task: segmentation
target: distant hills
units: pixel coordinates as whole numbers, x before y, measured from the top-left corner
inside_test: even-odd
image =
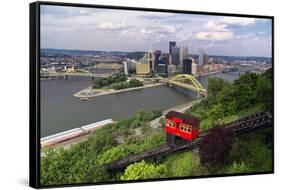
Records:
[[[138,59],[142,58],[145,53],[144,51],[125,52],[123,51],[107,51],[87,50],[78,50],[60,49],[56,49],[42,48],[41,51],[41,56],[61,56],[65,57],[72,56],[87,56],[91,57],[92,56],[103,55],[112,56],[125,57],[132,59]],[[262,61],[271,62],[272,59],[270,57],[266,57],[246,56],[228,56],[212,55],[208,55],[210,59],[211,58],[215,58],[226,59],[230,61],[235,60],[240,60],[251,61],[249,60]],[[194,54],[189,55],[194,58],[198,58],[198,55]]]

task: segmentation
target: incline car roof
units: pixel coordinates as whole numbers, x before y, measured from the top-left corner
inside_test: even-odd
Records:
[[[166,118],[176,117],[181,119],[184,120],[190,121],[190,120],[194,122],[194,121],[198,121],[199,120],[195,117],[189,114],[186,114],[174,111],[171,111],[166,114]]]

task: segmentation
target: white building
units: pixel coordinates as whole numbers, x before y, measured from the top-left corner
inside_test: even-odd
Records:
[[[195,62],[192,62],[192,74],[195,75],[197,74],[197,70],[198,66]]]
[[[123,63],[123,66],[125,75],[128,75],[128,62],[126,61],[121,62]]]
[[[168,65],[168,66],[167,70],[168,74],[172,74],[176,72],[177,70],[176,65]]]

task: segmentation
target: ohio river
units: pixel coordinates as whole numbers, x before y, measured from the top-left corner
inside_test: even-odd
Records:
[[[78,127],[103,120],[108,118],[112,118],[116,120],[134,115],[140,109],[147,111],[154,109],[165,109],[189,102],[190,101],[195,99],[195,96],[191,92],[178,88],[172,88],[161,86],[116,94],[102,96],[91,98],[87,101],[82,101],[78,98],[74,97],[73,94],[91,84],[91,78],[73,78],[61,79],[41,80],[41,137],[43,137]],[[219,73],[211,76],[221,77],[227,80],[232,81],[238,78],[240,76],[234,73],[230,74]],[[210,76],[200,77],[200,82],[205,86],[207,86],[207,81]]]

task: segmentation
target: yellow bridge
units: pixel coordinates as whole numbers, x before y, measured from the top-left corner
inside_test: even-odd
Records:
[[[200,95],[207,96],[207,91],[194,76],[187,74],[179,74],[171,78],[165,78],[159,77],[160,81],[171,86],[177,86],[191,90],[197,92],[198,97]]]

